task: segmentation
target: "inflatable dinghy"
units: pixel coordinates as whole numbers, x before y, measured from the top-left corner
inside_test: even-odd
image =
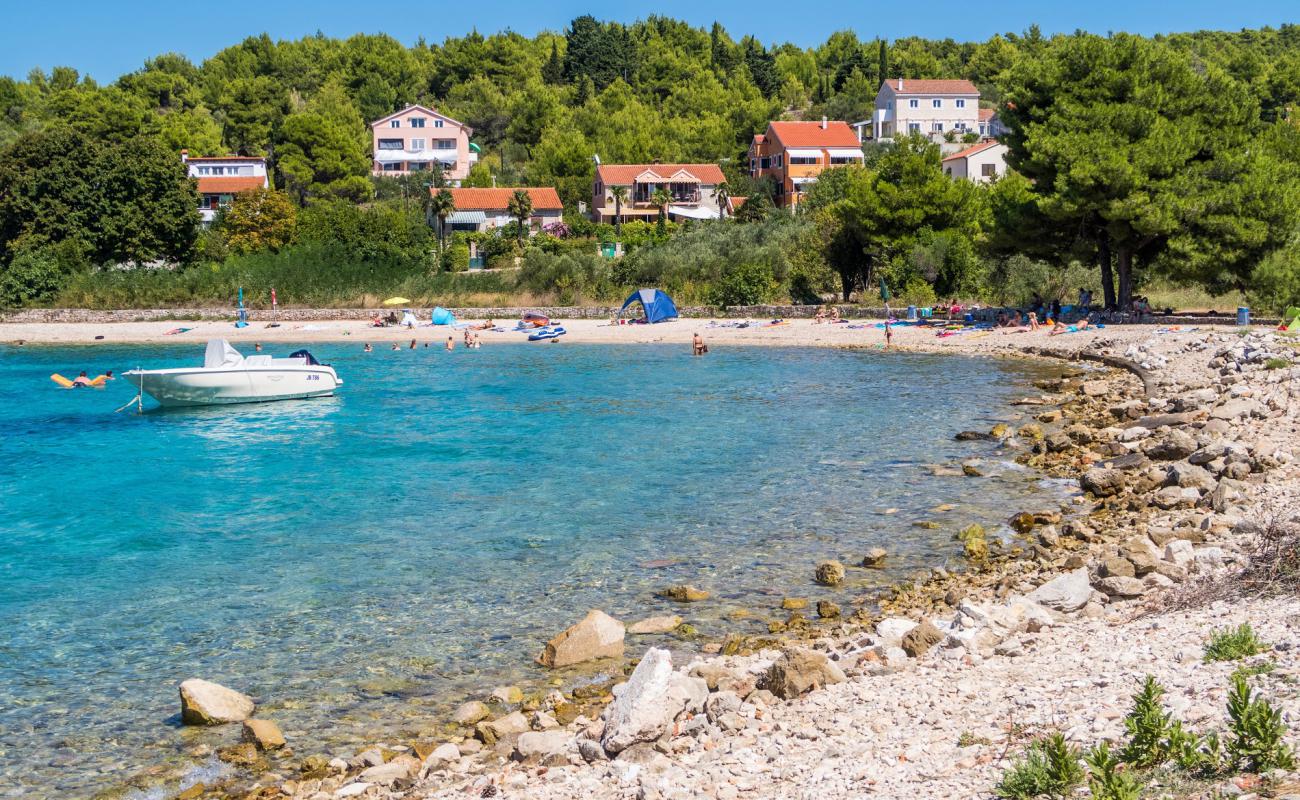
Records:
[[[528,341],[537,341],[555,339],[567,333],[562,326],[554,326],[552,327],[544,327],[529,335]]]

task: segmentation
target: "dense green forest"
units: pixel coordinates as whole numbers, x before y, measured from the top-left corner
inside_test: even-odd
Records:
[[[0,304],[120,305],[227,301],[236,285],[294,287],[290,303],[360,302],[399,288],[420,298],[498,301],[511,296],[579,302],[609,300],[637,283],[660,283],[691,301],[729,303],[869,292],[882,278],[917,301],[957,295],[1003,302],[1034,292],[1072,291],[1083,281],[1120,304],[1154,278],[1221,291],[1249,292],[1266,306],[1300,301],[1300,131],[1291,110],[1300,102],[1300,26],[1158,37],[1008,34],[968,43],[910,38],[884,41],[841,30],[814,48],[762,42],[657,16],[627,26],[580,16],[559,34],[476,34],[408,47],[385,35],[274,41],[262,34],[197,63],[170,52],[105,86],[63,67],[0,84]],[[882,77],[972,79],[1006,125],[1013,175],[986,188],[944,178],[937,146],[917,140],[869,148],[867,167],[829,170],[798,215],[768,211],[760,197],[770,190],[745,175],[747,142],[773,119],[827,117],[852,121],[868,118]],[[441,248],[427,226],[427,187],[369,178],[369,122],[409,103],[423,103],[470,124],[484,155],[467,184],[556,186],[570,210],[565,226],[518,248],[509,235],[476,243],[496,265],[521,263],[518,273],[460,274],[469,251],[464,236]],[[594,154],[606,162],[719,162],[732,195],[758,197],[743,219],[683,226],[632,224],[617,233],[577,218],[576,204],[590,194]],[[196,197],[176,155],[183,148],[197,155],[267,155],[281,198],[248,200],[210,230],[197,229]],[[595,242],[621,236],[630,255],[616,263],[597,256]],[[160,262],[166,269],[120,268]]]

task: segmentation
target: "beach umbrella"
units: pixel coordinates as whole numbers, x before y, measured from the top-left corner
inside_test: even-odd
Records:
[[[883,301],[887,303],[891,299],[891,295],[883,277],[880,278],[880,295]]]
[[[383,301],[383,305],[388,306],[396,306],[408,304],[412,301],[403,297],[393,297]]]

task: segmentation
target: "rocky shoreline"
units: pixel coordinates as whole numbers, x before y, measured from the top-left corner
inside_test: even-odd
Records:
[[[217,754],[253,775],[182,787],[181,797],[309,798],[364,797],[687,797],[988,796],[1007,760],[1038,731],[1054,729],[1081,743],[1120,737],[1125,698],[1148,671],[1179,690],[1179,717],[1197,723],[1218,720],[1227,667],[1200,664],[1198,647],[1213,625],[1249,620],[1267,640],[1286,645],[1297,637],[1295,597],[1226,599],[1186,611],[1153,611],[1164,599],[1244,566],[1263,506],[1294,514],[1295,399],[1300,396],[1300,368],[1277,365],[1294,354],[1283,339],[1210,332],[1123,342],[1093,339],[1082,354],[1132,369],[1084,375],[1069,369],[1020,402],[1024,416],[1016,427],[963,433],[973,452],[962,471],[979,480],[978,457],[991,449],[1017,453],[1017,460],[1050,476],[1078,481],[1083,492],[1064,508],[1020,510],[1008,520],[1019,536],[1006,543],[974,524],[960,534],[970,567],[957,573],[938,569],[880,600],[878,615],[864,605],[846,617],[835,605],[788,597],[762,637],[731,636],[677,667],[660,647],[642,652],[626,682],[594,683],[569,692],[531,693],[505,686],[461,707],[438,740],[386,742],[350,755],[289,756],[263,724],[253,723],[244,741]],[[626,630],[621,622],[596,612],[549,644],[540,661],[555,666],[622,654]],[[1296,676],[1300,663],[1289,649],[1276,651],[1274,677]],[[681,623],[672,617],[634,622],[630,629],[663,634]],[[844,566],[827,561],[815,569],[819,584],[842,580]],[[671,587],[673,600],[707,601],[687,587]],[[1049,344],[1052,354],[1081,355]]]

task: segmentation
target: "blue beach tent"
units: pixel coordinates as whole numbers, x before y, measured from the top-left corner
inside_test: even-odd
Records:
[[[438,306],[433,309],[431,319],[432,325],[451,325],[455,323],[455,318],[453,314],[445,308]]]
[[[629,296],[621,308],[620,313],[625,310],[634,302],[638,302],[642,304],[647,322],[654,323],[670,320],[678,318],[678,313],[674,303],[670,297],[662,291],[657,289],[640,289]]]

